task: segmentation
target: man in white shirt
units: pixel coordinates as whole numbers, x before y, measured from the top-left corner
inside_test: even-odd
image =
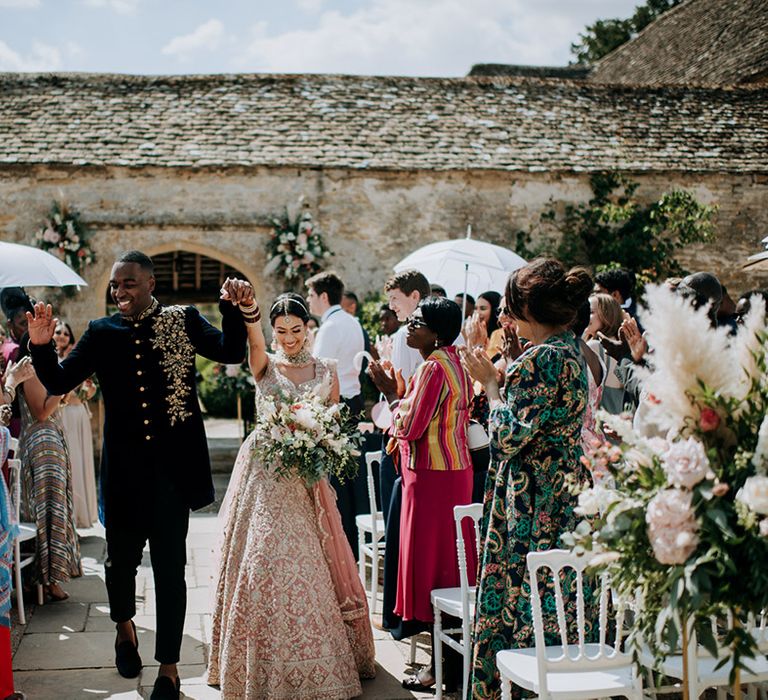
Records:
[[[353,316],[345,312],[340,305],[344,288],[342,281],[335,272],[322,272],[307,280],[309,311],[320,318],[320,325],[315,338],[312,352],[314,356],[337,360],[337,366],[341,397],[354,414],[362,409],[361,387],[357,370],[354,364],[355,355],[364,350],[364,334],[359,321]]]
[[[406,342],[407,329],[405,322],[424,298],[428,298],[431,294],[431,289],[427,278],[421,273],[415,270],[408,270],[394,275],[387,280],[384,289],[389,306],[396,315],[399,322],[404,325],[393,335],[392,356],[391,361],[396,372],[400,372],[406,384],[423,360],[419,351],[409,347]]]
[[[320,317],[320,327],[316,334],[312,350],[313,357],[336,359],[341,399],[349,407],[352,418],[350,430],[355,430],[364,408],[358,370],[353,363],[355,355],[364,350],[364,334],[359,321],[353,316],[345,312],[340,305],[344,289],[344,283],[334,271],[317,273],[306,281],[309,312]],[[354,516],[368,511],[367,478],[364,465],[355,479],[349,479],[343,485],[333,476],[330,481],[337,493],[337,503],[344,529],[353,551],[357,557],[357,535]]]

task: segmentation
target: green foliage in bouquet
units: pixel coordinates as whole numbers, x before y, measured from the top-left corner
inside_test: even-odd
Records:
[[[650,370],[644,382],[645,398],[640,407],[640,420],[634,424],[621,417],[602,415],[603,423],[621,438],[621,447],[595,443],[584,458],[593,471],[595,485],[585,485],[579,496],[579,512],[587,517],[567,540],[572,546],[592,551],[595,570],[607,570],[618,594],[639,600],[636,626],[629,640],[636,648],[646,642],[658,660],[678,647],[684,621],[693,621],[699,642],[716,657],[719,645],[726,647],[732,681],[737,668],[746,668],[757,650],[753,637],[748,632],[748,619],[768,608],[768,436],[768,339],[763,301],[753,297],[752,308],[737,335],[730,339],[725,329],[711,329],[705,309],[694,311],[685,300],[663,287],[651,287],[647,293],[649,312],[643,318],[651,343]],[[719,641],[714,638],[709,618],[717,618],[724,634]]]

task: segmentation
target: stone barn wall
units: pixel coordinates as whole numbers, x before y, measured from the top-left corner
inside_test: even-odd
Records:
[[[53,199],[61,195],[82,214],[84,222],[96,232],[92,242],[99,260],[85,274],[90,286],[73,299],[64,301],[60,310],[81,333],[87,320],[105,313],[105,292],[112,260],[122,249],[139,248],[153,255],[177,249],[201,253],[236,267],[256,285],[258,295],[264,304],[278,291],[274,278],[262,276],[270,216],[279,215],[286,205],[296,208],[300,196],[304,197],[336,256],[332,263],[352,289],[361,295],[381,287],[394,263],[416,248],[433,241],[463,236],[467,223],[472,223],[476,238],[513,246],[516,231],[538,229],[542,211],[589,199],[589,175],[576,173],[480,171],[364,171],[283,167],[174,168],[76,167],[6,165],[0,169],[0,239],[27,243],[44,218]],[[707,269],[716,272],[733,292],[768,284],[768,274],[740,270],[746,258],[760,249],[760,240],[768,231],[768,176],[753,174],[628,174],[641,184],[637,195],[649,201],[674,187],[690,189],[701,202],[719,204],[717,242],[687,250],[682,259],[689,270]]]

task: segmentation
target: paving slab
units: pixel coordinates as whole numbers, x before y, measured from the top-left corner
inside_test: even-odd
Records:
[[[106,603],[108,600],[106,589],[103,578],[94,574],[72,579],[64,585],[65,590],[69,593],[69,598],[67,602],[74,603]]]
[[[73,669],[111,667],[114,660],[114,633],[92,632],[80,632],[71,634],[44,633],[40,634],[25,634],[13,660],[14,670],[38,670]]]
[[[115,669],[90,669],[86,672],[79,670],[31,671],[14,672],[15,690],[24,692],[29,700],[78,700],[86,698],[117,700],[138,700],[142,697],[137,690],[137,679],[122,679]]]
[[[63,633],[84,632],[90,604],[81,602],[58,602],[50,603],[36,609],[27,626],[26,633],[53,633],[58,632]]]

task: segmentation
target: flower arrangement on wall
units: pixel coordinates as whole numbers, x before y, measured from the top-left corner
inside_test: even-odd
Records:
[[[292,220],[287,210],[282,218],[272,218],[273,229],[267,243],[267,264],[264,269],[265,274],[275,275],[283,282],[295,288],[302,287],[305,280],[321,270],[332,254],[328,248],[321,233],[314,223],[310,211],[306,207]]]
[[[659,659],[675,648],[683,637],[682,623],[694,625],[699,643],[716,656],[718,647],[709,618],[723,619],[726,631],[718,644],[727,648],[732,670],[745,667],[757,651],[754,638],[747,632],[749,614],[758,616],[768,605],[768,573],[762,563],[768,560],[768,339],[764,301],[752,296],[751,308],[737,334],[729,337],[727,328],[712,328],[705,309],[694,310],[687,301],[665,287],[647,288],[648,313],[642,315],[652,350],[637,421],[602,414],[603,424],[621,439],[621,445],[597,444],[584,458],[593,471],[595,483],[581,488],[578,512],[586,518],[568,540],[573,546],[594,552],[592,563],[598,570],[607,570],[618,593],[641,600],[633,641],[648,644]]]
[[[68,206],[62,199],[54,202],[42,228],[35,234],[34,241],[38,247],[54,255],[63,261],[77,273],[82,273],[85,267],[95,262],[95,255],[89,243],[91,233],[85,228],[80,219],[78,212]]]

